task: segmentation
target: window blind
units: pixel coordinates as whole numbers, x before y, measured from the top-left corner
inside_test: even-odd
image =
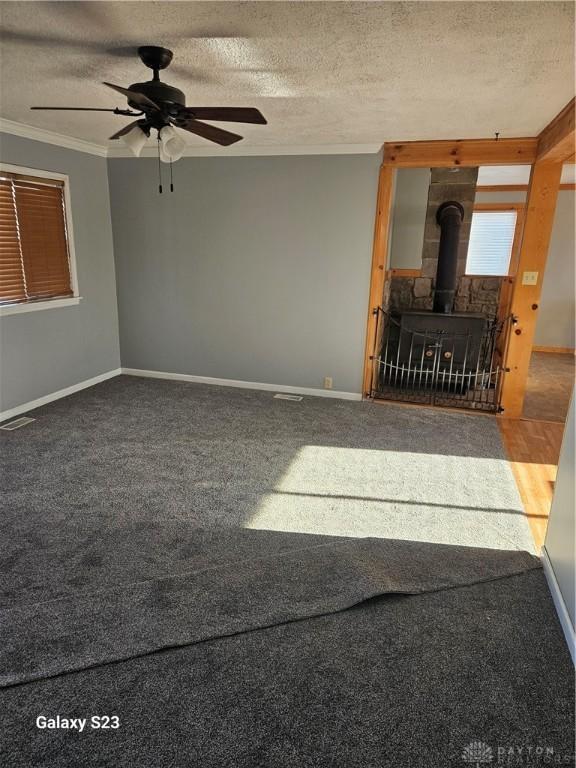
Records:
[[[74,295],[71,282],[65,211],[64,186],[59,180],[41,179],[1,171],[0,176],[0,303],[14,303],[70,296]]]
[[[26,298],[22,261],[15,206],[11,181],[1,178],[0,183],[0,302],[17,302]]]
[[[473,275],[502,276],[508,274],[514,239],[517,213],[513,210],[510,211],[477,211],[473,212],[466,266],[466,274]]]

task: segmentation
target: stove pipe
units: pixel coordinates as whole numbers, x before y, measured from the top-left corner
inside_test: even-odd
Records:
[[[460,239],[460,230],[464,215],[464,210],[461,204],[455,201],[448,201],[441,204],[437,212],[436,218],[441,230],[436,278],[433,306],[433,311],[437,313],[452,314],[457,284],[457,268],[458,250]]]

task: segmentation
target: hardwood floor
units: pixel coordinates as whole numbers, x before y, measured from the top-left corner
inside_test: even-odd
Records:
[[[539,549],[544,542],[553,493],[564,426],[574,385],[575,367],[574,355],[534,351],[531,359],[522,419],[518,420],[497,419],[506,450],[536,545]]]
[[[497,419],[505,447],[537,548],[540,549],[544,541],[553,494],[564,427],[564,423],[548,421]]]

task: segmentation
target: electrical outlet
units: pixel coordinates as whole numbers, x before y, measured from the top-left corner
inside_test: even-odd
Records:
[[[522,285],[537,285],[538,281],[538,277],[539,273],[536,271],[524,271],[522,277]]]
[[[325,377],[324,380],[324,388],[327,389],[332,389],[333,385],[333,381],[332,377]]]

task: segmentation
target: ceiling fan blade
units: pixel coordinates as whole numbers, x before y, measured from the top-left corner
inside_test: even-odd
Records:
[[[58,107],[46,106],[33,106],[29,108],[32,110],[48,110],[71,111],[93,111],[112,112],[116,112],[116,108],[111,109],[109,108],[99,108],[77,107],[64,107],[56,106]]]
[[[181,128],[223,146],[228,146],[238,141],[242,140],[242,136],[224,130],[215,126],[191,119],[183,121],[179,121],[175,123],[176,127]]]
[[[137,120],[138,121],[133,121],[108,138],[111,140],[115,140],[120,138],[133,130],[137,127],[139,127],[145,132],[146,132],[145,128],[141,125],[141,121]]]
[[[161,110],[153,101],[143,94],[106,82],[103,83],[103,84],[126,96],[131,101],[141,107],[152,108],[156,110]]]
[[[267,125],[267,121],[258,109],[254,108],[236,107],[189,107],[183,109],[180,114],[184,117],[195,119],[207,120],[228,121]]]

